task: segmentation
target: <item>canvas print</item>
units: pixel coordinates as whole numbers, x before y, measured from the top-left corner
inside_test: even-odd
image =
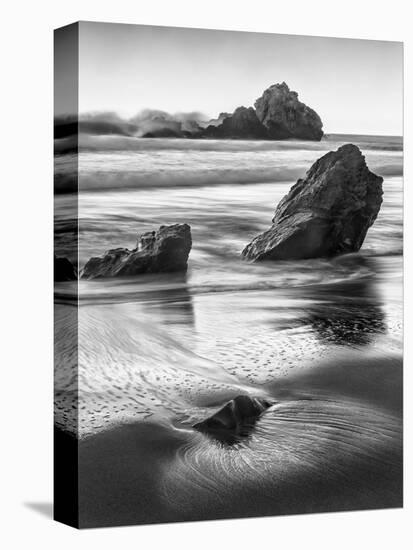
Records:
[[[389,508],[403,506],[402,421],[403,220],[402,43],[137,25],[82,22],[55,30],[55,260],[55,518],[78,528]]]

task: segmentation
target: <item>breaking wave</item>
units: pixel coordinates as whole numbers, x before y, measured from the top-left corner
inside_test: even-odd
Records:
[[[77,169],[79,169],[79,185],[81,190],[104,190],[179,187],[197,187],[230,184],[242,184],[292,182],[303,176],[317,158],[344,143],[329,138],[319,142],[288,141],[282,142],[260,141],[233,141],[177,139],[142,139],[124,136],[102,136],[81,134],[78,141],[79,151],[77,161],[71,147],[78,146],[68,138],[57,141],[55,163],[56,170],[55,181],[56,192],[64,193],[77,190]],[[401,149],[382,149],[380,142],[357,139],[353,141],[364,151],[369,166],[374,172],[385,177],[400,177],[403,173],[403,162]]]

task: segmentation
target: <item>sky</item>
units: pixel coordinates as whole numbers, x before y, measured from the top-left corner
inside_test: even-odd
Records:
[[[357,40],[224,31],[81,22],[79,34],[79,112],[114,111],[125,117],[129,117],[146,108],[166,110],[170,113],[200,111],[208,117],[215,117],[221,112],[231,112],[240,105],[251,106],[268,86],[284,81],[299,94],[299,99],[317,111],[323,121],[325,133],[357,133],[383,135],[402,135],[403,77],[403,48],[400,42]]]

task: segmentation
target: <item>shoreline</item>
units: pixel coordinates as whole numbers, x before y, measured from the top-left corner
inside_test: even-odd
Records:
[[[401,363],[386,359],[381,360],[370,378],[372,364],[353,365],[344,363],[333,371],[317,369],[311,384],[312,371],[291,381],[292,393],[285,387],[283,398],[259,419],[252,436],[235,448],[230,449],[189,428],[181,431],[173,427],[149,421],[120,425],[78,441],[80,528],[120,525],[204,520],[393,508],[403,507],[402,410],[397,405],[401,384]],[[351,398],[336,395],[331,386],[331,381],[336,379],[338,385],[346,379],[353,379],[352,391],[360,384],[358,395]],[[393,385],[386,385],[390,376]],[[327,393],[321,391],[323,383]]]

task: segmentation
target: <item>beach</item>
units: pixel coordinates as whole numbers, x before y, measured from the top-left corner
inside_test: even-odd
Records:
[[[79,504],[82,527],[394,507],[402,506],[402,264],[403,174],[402,139],[391,137],[329,135],[320,142],[231,141],[170,139],[138,139],[109,136],[80,136],[79,167],[79,258],[75,257],[64,229],[71,221],[63,215],[72,196],[64,191],[69,175],[67,154],[56,158],[61,190],[56,196],[56,212],[61,232],[56,236],[60,251],[81,269],[90,257],[100,255],[110,248],[135,246],[138,235],[164,224],[189,223],[193,242],[187,273],[142,275],[135,277],[79,281],[79,303],[69,282],[56,285],[57,333],[65,334],[78,322],[78,357],[73,357],[64,346],[57,349],[56,394],[56,428],[79,439]],[[371,170],[383,178],[383,205],[359,252],[333,258],[251,264],[240,259],[241,250],[254,236],[269,227],[276,205],[317,158],[349,141],[359,146]],[[270,399],[272,404],[262,415],[250,437],[230,448],[191,428],[233,398],[243,394]],[[70,413],[75,391],[79,401],[75,414]]]

